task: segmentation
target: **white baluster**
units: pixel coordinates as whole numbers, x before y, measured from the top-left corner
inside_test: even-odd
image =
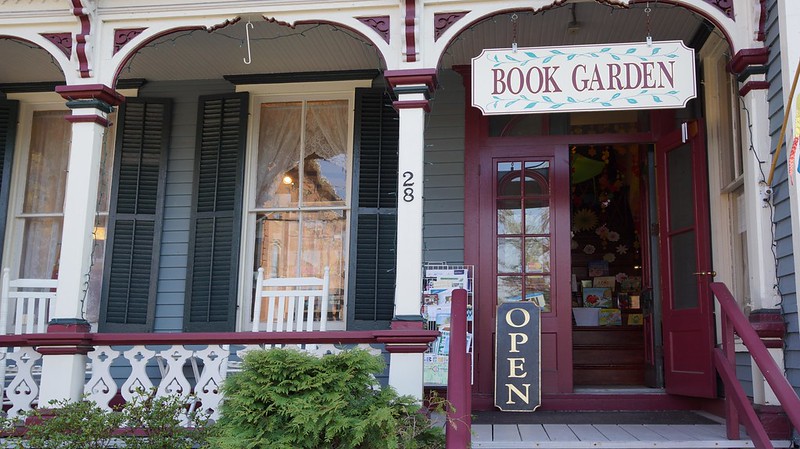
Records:
[[[118,392],[117,384],[111,374],[110,367],[114,360],[120,355],[120,351],[115,350],[108,346],[99,346],[87,354],[91,365],[91,377],[84,387],[84,393],[101,407],[107,410],[113,410],[109,404]]]
[[[142,346],[136,346],[131,349],[124,352],[123,355],[128,360],[131,365],[131,373],[121,387],[121,393],[126,402],[130,402],[137,398],[141,399],[142,395],[150,395],[153,385],[146,371],[146,366],[149,361],[155,357],[156,353]],[[141,388],[142,392],[138,392]]]
[[[215,421],[219,419],[219,408],[223,398],[220,390],[220,386],[226,375],[229,353],[229,349],[228,345],[210,345],[205,349],[195,352],[195,357],[203,361],[203,368],[196,380],[195,394],[202,404],[203,411],[207,413],[210,412],[209,418]]]
[[[32,409],[32,405],[38,398],[39,390],[39,386],[33,375],[33,369],[37,361],[41,359],[41,355],[31,347],[25,347],[8,354],[8,358],[16,362],[17,372],[6,389],[6,394],[12,405],[8,411],[7,416],[13,418],[21,417],[26,412]]]
[[[166,372],[163,376],[156,393],[157,396],[168,396],[173,395],[188,396],[192,387],[183,372],[183,368],[186,363],[192,356],[193,352],[181,346],[174,346],[169,349],[158,353],[157,357],[166,362]]]

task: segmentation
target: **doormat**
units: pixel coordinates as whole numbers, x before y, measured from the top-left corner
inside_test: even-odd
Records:
[[[472,424],[662,424],[669,425],[720,424],[715,421],[692,411],[539,411],[528,413],[506,413],[498,411],[478,411],[473,413]]]

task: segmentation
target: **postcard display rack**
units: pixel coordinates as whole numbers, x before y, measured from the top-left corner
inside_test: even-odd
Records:
[[[440,335],[430,346],[428,350],[424,355],[424,386],[446,386],[448,377],[451,302],[453,291],[457,289],[466,289],[468,294],[467,315],[467,351],[472,358],[473,320],[473,281],[474,265],[451,265],[443,263],[431,263],[423,266],[423,295],[422,314],[427,329],[440,331]]]

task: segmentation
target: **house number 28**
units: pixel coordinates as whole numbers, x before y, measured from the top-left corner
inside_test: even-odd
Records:
[[[402,173],[403,180],[402,187],[403,187],[402,194],[402,198],[404,202],[411,202],[415,199],[414,190],[414,181],[413,183],[414,174],[410,171],[406,171]]]

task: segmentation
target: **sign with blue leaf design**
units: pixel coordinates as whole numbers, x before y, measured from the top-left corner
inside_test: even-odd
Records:
[[[682,41],[658,41],[651,44],[637,43],[526,48],[510,49],[486,49],[472,60],[472,105],[487,115],[614,110],[682,108],[691,99],[696,97],[696,74],[694,50],[686,47]]]

